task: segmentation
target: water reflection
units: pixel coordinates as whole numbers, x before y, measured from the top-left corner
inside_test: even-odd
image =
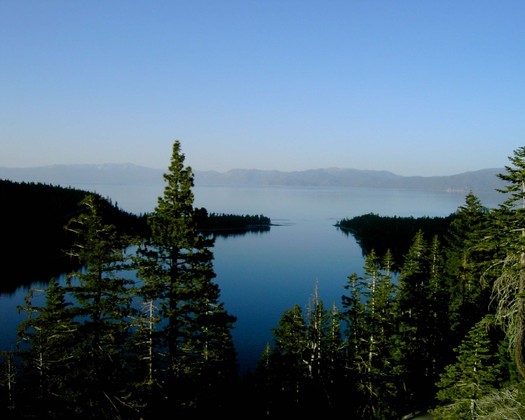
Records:
[[[220,238],[237,237],[241,237],[247,235],[254,235],[256,236],[269,233],[271,228],[270,226],[261,226],[259,227],[255,227],[244,229],[236,229],[220,230],[208,233],[204,232],[208,238]]]

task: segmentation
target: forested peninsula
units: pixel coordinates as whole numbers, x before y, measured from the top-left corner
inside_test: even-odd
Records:
[[[213,236],[203,230],[204,211],[193,208],[193,175],[176,140],[166,178],[166,187],[152,214],[145,215],[147,235],[138,234],[145,225],[126,219],[122,223],[105,215],[106,202],[91,194],[81,198],[80,209],[69,209],[65,230],[74,236],[67,254],[84,269],[71,272],[65,285],[53,280],[45,291],[45,304],[36,305],[31,290],[21,310],[29,315],[17,331],[21,345],[18,350],[0,352],[0,415],[5,418],[158,419],[169,413],[180,419],[220,416],[262,418],[337,416],[365,419],[399,419],[416,412],[427,411],[437,419],[525,418],[525,378],[525,146],[515,150],[499,179],[505,183],[501,206],[488,210],[474,193],[467,193],[464,204],[450,217],[423,219],[385,218],[373,215],[341,220],[337,226],[355,234],[363,245],[365,235],[374,233],[377,243],[367,242],[362,273],[349,273],[339,305],[325,306],[315,289],[305,307],[296,304],[284,312],[272,332],[274,340],[266,345],[254,372],[240,378],[231,332],[237,319],[224,308],[213,268]],[[131,255],[121,252],[131,236],[138,240]],[[134,270],[136,277],[121,277],[125,270]],[[395,257],[389,246],[396,246],[401,258]],[[38,210],[50,199],[42,197]],[[258,216],[249,223],[265,221]]]
[[[99,194],[77,188],[65,187],[37,182],[15,182],[8,180],[0,180],[0,229],[2,236],[0,251],[3,270],[0,276],[0,292],[10,292],[22,285],[28,285],[33,282],[46,282],[55,277],[74,268],[76,262],[65,253],[73,245],[74,237],[64,228],[68,221],[82,212],[81,202],[87,195],[93,195],[99,204],[101,215],[106,222],[113,225],[121,232],[130,237],[149,237],[150,231],[147,221],[148,214],[133,214],[122,209],[108,197],[104,197]],[[271,219],[263,215],[244,215],[209,213],[204,209],[197,209],[198,225],[200,230],[211,236],[224,236],[254,232],[264,232],[270,229]]]
[[[379,255],[383,255],[388,251],[392,256],[395,270],[398,271],[402,264],[405,255],[419,230],[422,232],[426,240],[430,240],[436,236],[445,239],[451,223],[456,217],[455,212],[445,217],[431,217],[427,216],[421,217],[382,216],[372,213],[343,219],[334,224],[343,232],[353,236],[361,247],[364,255],[373,251]]]

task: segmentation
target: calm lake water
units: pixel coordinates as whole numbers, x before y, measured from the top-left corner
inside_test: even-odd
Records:
[[[363,262],[362,251],[354,239],[338,230],[334,225],[339,220],[372,212],[384,216],[447,216],[465,203],[465,193],[442,193],[406,190],[349,188],[289,187],[195,186],[195,207],[205,207],[209,212],[248,215],[262,214],[271,218],[273,225],[269,232],[221,238],[217,238],[213,249],[216,280],[221,289],[221,299],[229,313],[237,317],[233,335],[242,372],[253,371],[267,342],[272,343],[272,328],[276,327],[282,313],[297,304],[305,309],[317,283],[320,298],[328,309],[333,303],[339,306],[348,276],[353,272],[361,273]],[[153,185],[124,186],[114,185],[74,185],[74,187],[97,192],[118,204],[120,208],[137,214],[152,211],[163,186]],[[25,314],[19,315],[16,308],[27,294],[27,288],[19,288],[15,293],[0,295],[0,315],[2,323],[0,338],[0,350],[13,349],[16,337],[16,327]],[[496,207],[501,201],[501,193],[476,194],[486,207]]]

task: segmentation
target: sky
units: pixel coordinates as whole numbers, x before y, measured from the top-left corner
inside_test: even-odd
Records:
[[[506,166],[514,151],[525,144],[525,1],[447,0],[193,0],[189,1],[125,0],[0,0],[0,167],[25,167],[69,164],[131,163],[161,169],[168,167],[174,141],[179,139],[186,164],[196,170],[254,169],[292,171],[335,167],[390,171],[401,176],[436,176]]]

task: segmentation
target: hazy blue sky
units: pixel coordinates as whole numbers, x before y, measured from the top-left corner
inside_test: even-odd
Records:
[[[174,139],[180,140],[187,164],[198,170],[258,169],[299,170],[331,167],[388,170],[400,175],[444,175],[506,165],[514,150],[525,144],[525,1],[399,0],[210,0],[164,1],[102,0],[0,0],[0,166],[21,167],[55,164],[125,162],[167,169]]]

